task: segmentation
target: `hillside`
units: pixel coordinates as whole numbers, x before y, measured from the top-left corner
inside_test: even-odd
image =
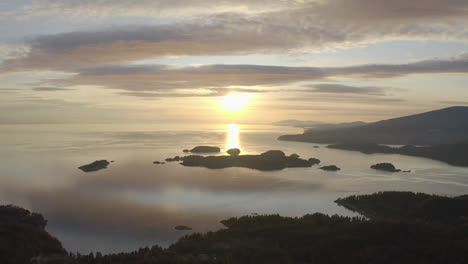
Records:
[[[286,135],[279,137],[279,140],[321,143],[370,143],[385,144],[404,145],[408,144],[421,145],[448,144],[468,141],[468,107],[452,107],[433,111],[414,115],[385,120],[356,127],[321,130],[311,130],[299,135]]]
[[[22,208],[10,205],[0,205],[0,263],[15,263],[19,264],[24,263],[30,263],[31,258],[39,256],[50,255],[62,255],[66,253],[61,244],[58,240],[47,233],[45,229],[47,222],[40,214],[34,213]]]

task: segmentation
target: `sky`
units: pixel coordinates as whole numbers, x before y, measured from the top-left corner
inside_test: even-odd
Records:
[[[215,0],[1,0],[0,8],[0,124],[124,123],[224,123],[269,124],[276,121],[289,119],[331,122],[373,121],[459,105],[468,105],[468,0],[458,0]]]

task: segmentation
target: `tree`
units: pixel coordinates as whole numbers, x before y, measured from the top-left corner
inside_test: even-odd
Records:
[[[237,148],[232,148],[228,150],[227,149],[227,153],[232,156],[238,156],[240,154],[240,150]]]

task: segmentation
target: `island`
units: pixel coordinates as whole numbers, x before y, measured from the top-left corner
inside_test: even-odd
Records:
[[[28,264],[32,263],[91,264],[114,263],[128,264],[145,263],[149,264],[228,263],[238,264],[245,263],[271,264],[282,263],[401,263],[405,264],[422,263],[428,264],[465,263],[468,258],[468,209],[468,195],[448,197],[408,192],[382,192],[368,195],[354,195],[336,200],[336,203],[365,216],[349,217],[335,215],[330,216],[319,213],[311,213],[298,217],[286,217],[278,215],[252,215],[230,218],[221,221],[225,228],[205,233],[195,233],[184,236],[166,249],[156,245],[128,252],[105,254],[98,253],[78,254],[65,251],[58,240],[51,237],[44,228],[46,222],[40,214],[30,212],[21,208],[9,206],[0,206],[0,228],[3,232],[0,238],[0,263]]]
[[[377,163],[379,164],[372,165],[371,168],[376,170],[380,170],[388,172],[401,172],[401,170],[400,169],[396,169],[394,165],[390,163]]]
[[[328,148],[335,149],[357,151],[367,154],[383,153],[384,154],[399,154],[403,155],[428,158],[448,163],[449,164],[459,166],[468,166],[468,142],[464,143],[452,144],[445,144],[429,146],[420,146],[406,145],[402,147],[394,147],[370,143],[361,143],[337,144],[329,145]]]
[[[234,150],[227,150],[232,155],[212,156],[208,156],[192,155],[181,158],[183,166],[196,167],[204,167],[212,169],[218,169],[232,167],[241,167],[259,170],[269,171],[270,170],[281,170],[286,168],[301,167],[310,167],[317,163],[315,159],[309,160],[301,159],[297,154],[295,155],[286,156],[284,152],[279,150],[271,150],[258,155],[239,155],[240,151]]]
[[[110,163],[106,160],[96,160],[96,161],[89,164],[78,167],[78,169],[79,169],[85,172],[91,172],[96,171],[107,168],[107,167]]]
[[[168,162],[175,162],[180,161],[183,159],[179,156],[176,156],[172,158],[166,158],[165,161]]]
[[[315,158],[309,158],[308,161],[313,165],[320,164],[321,161],[319,159]]]
[[[182,151],[184,152],[199,153],[217,153],[221,152],[221,149],[219,147],[213,146],[197,146],[188,151],[186,150]]]
[[[326,165],[328,166],[324,166],[320,167],[321,170],[330,171],[337,171],[341,170],[340,168],[335,165]]]

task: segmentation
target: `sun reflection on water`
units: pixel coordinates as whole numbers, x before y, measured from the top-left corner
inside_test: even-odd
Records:
[[[239,125],[235,124],[228,124],[227,127],[228,127],[227,134],[227,149],[236,148],[237,148],[241,149],[240,145],[239,134]]]

